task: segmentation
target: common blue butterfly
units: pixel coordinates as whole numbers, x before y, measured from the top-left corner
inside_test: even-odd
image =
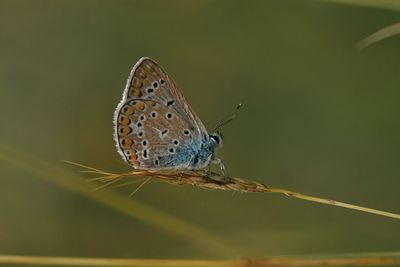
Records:
[[[118,151],[126,162],[136,169],[159,171],[160,170],[174,170],[178,171],[193,170],[198,170],[209,168],[211,164],[219,164],[223,175],[227,175],[223,162],[216,155],[217,149],[222,147],[222,135],[217,132],[209,134],[201,121],[179,90],[176,84],[157,63],[149,58],[143,57],[134,65],[127,82],[121,101],[115,110],[114,119],[114,137]]]

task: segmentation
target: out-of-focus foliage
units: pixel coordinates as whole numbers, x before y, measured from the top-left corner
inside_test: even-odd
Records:
[[[0,5],[0,135],[1,142],[68,169],[59,159],[67,159],[114,172],[130,170],[116,152],[112,132],[112,116],[132,66],[141,56],[148,56],[159,62],[178,83],[182,91],[209,129],[241,102],[245,105],[236,120],[223,128],[224,146],[220,154],[232,175],[256,180],[278,187],[399,213],[399,163],[400,140],[399,111],[400,85],[399,37],[390,38],[359,53],[353,46],[371,33],[400,20],[397,10],[378,9],[316,1],[201,1],[125,1],[57,1],[1,0]],[[157,258],[254,257],[288,254],[317,254],[398,250],[400,236],[398,221],[352,211],[262,194],[240,194],[150,183],[133,196],[135,200],[194,225],[228,245],[234,252],[223,255],[137,219],[125,215],[90,199],[38,178],[34,175],[4,161],[0,161],[2,174],[0,192],[0,246],[2,253],[56,256]],[[113,189],[127,198],[134,187]]]
[[[377,0],[379,1],[373,0],[323,0],[329,2],[346,4],[364,7],[380,8],[384,9],[393,10],[400,10],[400,2],[396,0]]]

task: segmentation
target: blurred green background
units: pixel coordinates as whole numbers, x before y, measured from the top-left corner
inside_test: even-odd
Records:
[[[117,154],[112,136],[112,117],[132,66],[141,56],[148,56],[160,63],[175,80],[209,130],[241,101],[244,105],[237,120],[224,128],[225,144],[220,153],[232,175],[260,181],[272,186],[400,213],[399,199],[400,174],[399,155],[400,151],[399,100],[400,38],[391,38],[358,52],[353,48],[357,42],[382,27],[400,20],[400,14],[395,11],[336,4],[318,1],[205,1],[24,1],[0,0],[0,141],[62,168],[77,171],[59,159],[67,159],[114,172],[124,172],[130,169]],[[0,164],[1,173],[0,200],[0,254],[95,257],[181,258],[265,257],[275,255],[348,253],[394,251],[400,249],[400,224],[396,220],[298,200],[286,199],[281,195],[247,194],[204,190],[191,187],[152,183],[140,190],[131,200],[128,196],[135,186],[113,190],[133,202],[140,202],[199,227],[230,248],[223,252],[145,223],[43,179],[2,160]]]

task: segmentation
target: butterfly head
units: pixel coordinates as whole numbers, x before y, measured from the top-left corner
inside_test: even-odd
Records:
[[[221,148],[223,145],[223,135],[218,131],[213,133],[209,136],[211,141],[213,142],[215,147],[217,148]]]

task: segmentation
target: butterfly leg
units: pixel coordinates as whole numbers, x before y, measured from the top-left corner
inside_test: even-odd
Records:
[[[213,179],[223,183],[226,183],[230,181],[231,180],[229,176],[228,172],[222,160],[218,158],[216,158],[212,160],[213,165],[214,164],[218,164],[220,166],[221,174],[221,178],[217,179],[213,178]],[[210,164],[209,167],[210,169]]]
[[[211,170],[211,163],[214,163],[214,159],[212,159],[212,155],[211,154],[207,161],[210,163],[205,167],[205,175],[206,177],[219,182],[222,182],[220,178],[216,178],[216,177]]]
[[[210,178],[212,177],[211,164],[208,164],[207,168],[206,169],[206,175],[209,179]]]
[[[222,160],[218,158],[215,163],[218,164],[219,164],[221,172],[222,175],[227,178],[229,177],[229,174],[225,166],[225,165]]]

